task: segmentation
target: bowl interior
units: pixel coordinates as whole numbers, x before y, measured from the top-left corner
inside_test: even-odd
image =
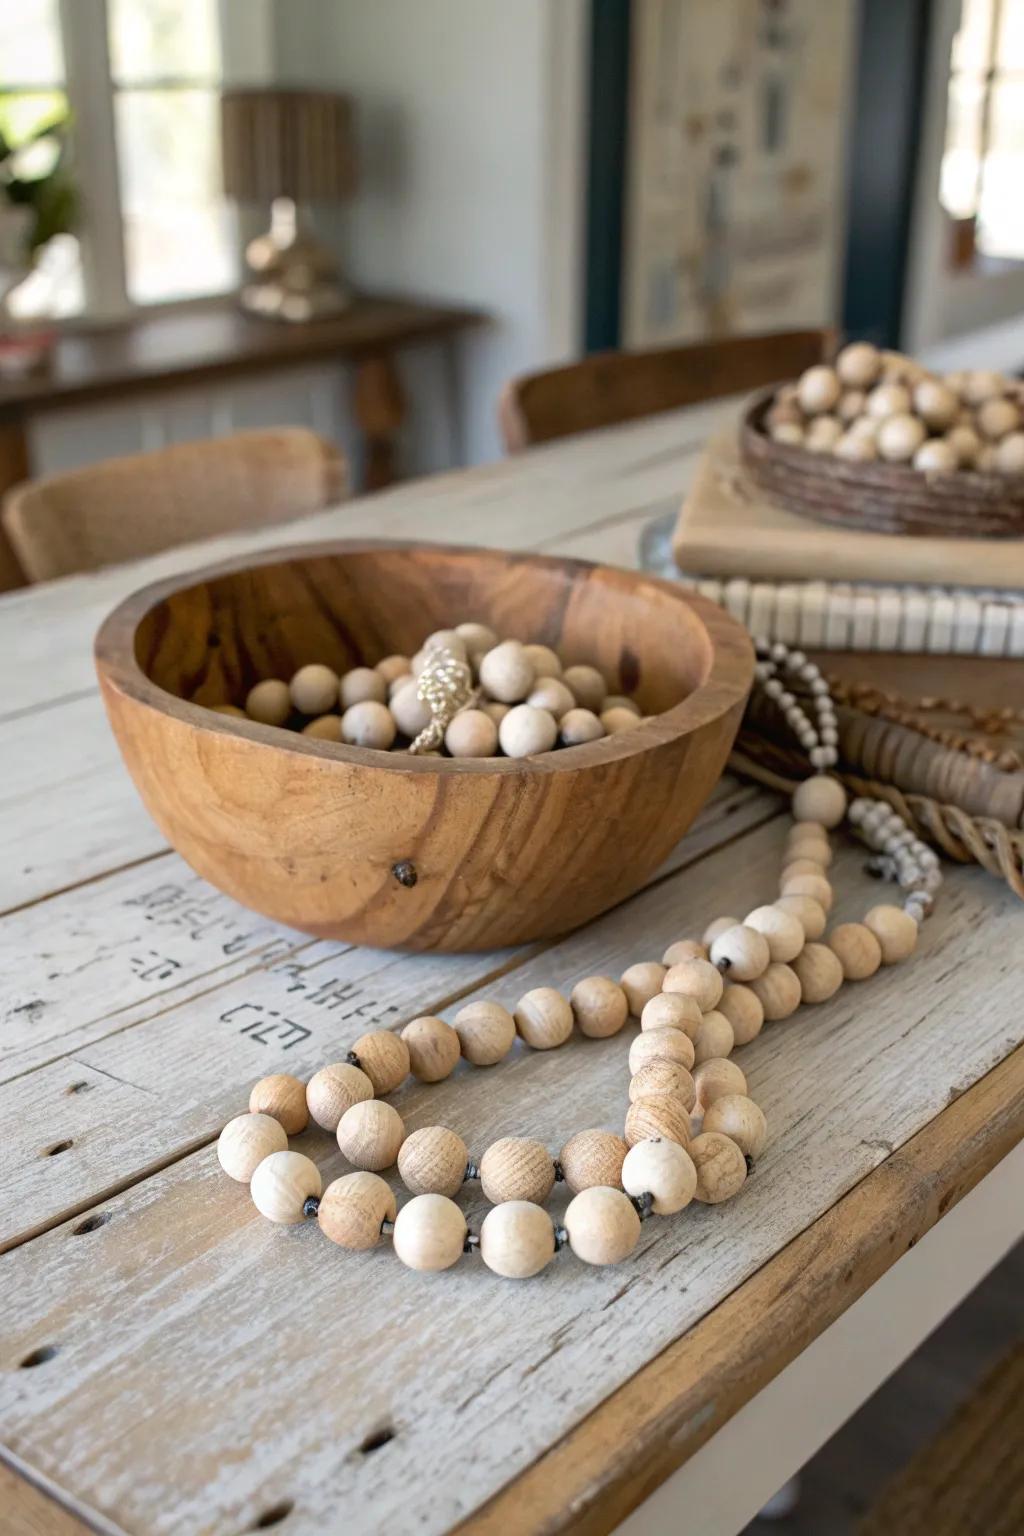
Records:
[[[148,678],[172,695],[202,704],[241,703],[252,684],[266,677],[288,677],[303,663],[322,662],[341,672],[396,652],[412,656],[431,631],[471,619],[490,624],[502,636],[555,646],[566,664],[586,662],[601,668],[614,690],[631,693],[646,713],[660,713],[677,705],[708,679],[713,660],[711,640],[698,614],[673,589],[639,574],[563,560],[433,546],[370,546],[299,553],[213,574],[163,597],[143,615],[134,635],[135,661]]]

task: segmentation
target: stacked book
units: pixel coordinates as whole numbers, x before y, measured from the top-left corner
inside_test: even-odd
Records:
[[[729,610],[755,634],[815,649],[1024,657],[1024,540],[911,537],[861,532],[810,521],[773,504],[744,477],[732,432],[713,441],[703,459],[678,518],[652,525],[645,533],[642,548],[643,563],[692,587]]]

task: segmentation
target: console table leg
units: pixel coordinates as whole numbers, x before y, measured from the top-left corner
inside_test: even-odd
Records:
[[[386,487],[395,480],[397,439],[405,417],[405,398],[392,354],[383,354],[367,358],[356,366],[354,400],[356,420],[364,439],[364,489],[368,492]]]

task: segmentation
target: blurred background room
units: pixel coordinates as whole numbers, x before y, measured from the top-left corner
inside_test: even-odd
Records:
[[[303,423],[340,442],[361,485],[494,458],[502,452],[494,403],[506,378],[588,351],[826,324],[956,366],[956,336],[992,326],[984,353],[972,340],[971,365],[1013,369],[1024,360],[1024,221],[1018,189],[1024,160],[1024,7],[1019,0],[592,0],[519,0],[379,0],[25,0],[0,14],[2,374],[3,480],[68,470],[103,458],[248,427]],[[368,313],[363,350],[329,316],[237,324],[247,243],[270,223],[271,188],[292,155],[308,166],[301,135],[315,99],[335,103],[317,172],[293,190],[303,224],[314,229],[344,276],[350,326],[375,296],[411,303],[410,310]],[[245,165],[224,140],[241,141],[264,134],[264,150]],[[367,478],[374,438],[388,440]]]

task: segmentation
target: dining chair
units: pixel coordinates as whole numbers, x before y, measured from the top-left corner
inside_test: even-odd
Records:
[[[150,555],[186,542],[295,519],[340,500],[347,492],[346,462],[336,446],[309,429],[291,428],[239,432],[225,437],[178,444],[160,450],[107,460],[87,467],[18,484],[6,494],[1,517],[4,531],[29,581],[40,582]]]
[[[830,353],[835,340],[833,331],[821,328],[709,340],[683,346],[637,351],[609,351],[590,355],[570,364],[512,379],[505,387],[499,405],[499,420],[506,450],[511,453],[568,435],[608,426],[730,394],[748,391],[795,376]]]

